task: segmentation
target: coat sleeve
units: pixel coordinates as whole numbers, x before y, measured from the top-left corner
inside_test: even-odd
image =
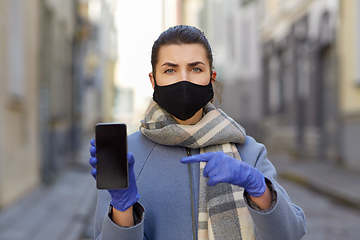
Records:
[[[146,239],[144,232],[144,228],[145,208],[139,203],[134,204],[134,211],[141,220],[140,222],[133,227],[128,228],[124,228],[117,225],[113,222],[109,216],[109,210],[111,199],[110,194],[105,190],[99,190],[95,215],[95,230],[94,228],[95,239],[100,240],[125,239],[123,240],[139,240]],[[153,148],[155,144],[154,142],[148,140],[142,133],[138,131],[128,136],[128,151],[133,153],[135,158],[135,173],[137,177],[143,164],[142,162]],[[137,150],[141,145],[142,151]]]
[[[99,190],[95,215],[95,228],[94,233],[97,240],[133,240],[146,240],[144,233],[144,217],[145,211],[143,207],[140,203],[135,203],[134,208],[134,213],[139,217],[139,222],[135,226],[131,227],[121,227],[115,224],[110,218],[109,213],[111,208],[110,204],[111,198],[109,193],[105,190]]]
[[[285,190],[276,182],[276,171],[274,167],[267,157],[267,152],[265,146],[256,142],[252,137],[247,136],[245,144],[238,145],[239,152],[242,160],[260,170],[271,183],[277,197],[275,205],[269,212],[261,212],[254,209],[247,205],[254,223],[256,240],[269,240],[273,239],[282,240],[296,240],[301,239],[306,232],[305,216],[303,210],[299,207],[293,204]]]

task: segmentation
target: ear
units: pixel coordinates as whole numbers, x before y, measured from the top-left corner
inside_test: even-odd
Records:
[[[153,78],[153,73],[152,72],[150,73],[149,74],[150,81],[151,83],[154,90],[155,85],[154,76]]]
[[[213,69],[211,76],[211,80],[212,78],[211,83],[215,82],[213,81],[216,80],[217,72],[214,70]]]

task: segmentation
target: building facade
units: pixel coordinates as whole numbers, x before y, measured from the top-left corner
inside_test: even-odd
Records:
[[[83,130],[88,133],[93,133],[95,124],[99,122],[113,122],[113,113],[115,94],[115,88],[114,84],[115,78],[115,68],[117,60],[117,29],[115,23],[115,13],[117,6],[117,1],[111,0],[85,0],[83,1],[78,1],[78,5],[82,9],[80,14],[78,24],[83,26],[87,35],[83,37],[77,46],[77,56],[81,65],[77,67],[79,77],[83,79],[82,84],[83,99],[81,105],[82,115],[87,117],[82,118],[82,122]]]
[[[358,143],[360,142],[360,94],[360,71],[358,67],[360,60],[360,29],[358,25],[360,8],[360,1],[316,0],[284,0],[200,1],[181,1],[182,23],[196,26],[204,31],[212,46],[215,70],[219,73],[217,79],[223,87],[221,108],[246,128],[248,134],[265,143],[271,152],[279,151],[296,157],[305,158],[344,165],[353,168],[360,169],[360,164]]]
[[[359,11],[359,1],[341,1],[333,0],[299,1],[295,0],[273,1],[261,1],[262,20],[261,27],[261,40],[263,44],[262,64],[263,80],[263,110],[267,140],[267,144],[273,148],[298,156],[308,157],[326,162],[342,164],[360,169],[359,150],[357,146],[359,141],[359,97],[358,72],[357,68],[359,43],[357,18]]]
[[[260,59],[261,49],[258,33],[259,21],[258,1],[239,1],[233,0],[223,1],[215,0],[213,1],[202,1],[203,5],[199,15],[199,26],[205,33],[209,41],[212,48],[214,59],[214,67],[218,74],[217,79],[221,86],[217,85],[215,86],[221,94],[221,103],[215,100],[215,104],[225,111],[228,115],[241,124],[246,130],[248,134],[254,137],[259,141],[263,140],[261,132],[261,63]]]
[[[76,123],[76,117],[74,103],[77,98],[75,90],[77,84],[73,74],[73,43],[76,29],[75,12],[76,5],[74,1],[68,0],[60,2],[53,0],[44,0],[39,2],[38,10],[39,12],[38,23],[39,29],[38,33],[39,37],[39,43],[37,56],[39,63],[38,89],[39,119],[39,124],[41,159],[41,172],[42,180],[47,183],[51,183],[59,172],[67,164],[72,162],[76,144],[75,143],[76,137],[74,134]]]
[[[359,146],[360,138],[360,58],[360,17],[360,2],[356,0],[352,0],[348,1],[339,1],[339,7],[342,13],[339,20],[341,25],[340,25],[338,37],[339,47],[339,76],[340,80],[339,87],[339,98],[340,118],[342,126],[341,136],[342,156],[347,165],[351,167],[351,168],[360,169],[360,150]]]
[[[95,112],[107,122],[111,119],[114,90],[112,86],[114,78],[114,68],[116,57],[116,40],[113,36],[114,25],[104,21],[113,19],[111,12],[112,6],[110,0],[104,2],[106,9],[102,8],[94,9],[104,16],[95,24],[88,20],[89,11],[88,1],[58,0],[6,0],[0,2],[0,29],[2,33],[0,37],[0,209],[6,207],[20,198],[40,184],[50,184],[56,181],[56,176],[69,166],[76,163],[76,154],[79,149],[83,134],[87,130],[83,120]],[[93,88],[97,89],[97,97],[89,109],[85,109],[86,91]],[[91,127],[93,132],[96,121],[94,120]]]
[[[51,183],[62,168],[73,160],[72,154],[76,151],[74,133],[75,117],[73,104],[76,98],[72,56],[73,41],[75,32],[75,2],[71,0],[62,1],[44,0],[33,0],[29,1],[19,0],[0,1],[1,32],[0,43],[1,74],[0,79],[1,88],[0,109],[0,125],[1,130],[0,139],[1,144],[0,159],[0,208],[10,204],[41,183]]]
[[[0,51],[0,208],[5,207],[26,193],[41,181],[40,172],[40,161],[39,129],[38,114],[39,110],[38,97],[39,91],[37,87],[39,74],[38,70],[39,66],[38,54],[40,40],[37,34],[39,30],[39,22],[37,17],[39,13],[39,1],[33,0],[30,1],[12,0],[0,1]]]

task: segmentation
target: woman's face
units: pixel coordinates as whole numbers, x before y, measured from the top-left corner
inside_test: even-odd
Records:
[[[206,53],[205,48],[200,44],[182,44],[180,45],[169,45],[161,46],[159,51],[158,58],[158,62],[156,66],[156,81],[157,85],[162,86],[173,84],[182,81],[188,81],[200,85],[205,85],[209,84],[211,71],[208,59]],[[149,74],[153,89],[155,85],[155,83],[152,73]],[[214,70],[211,78],[216,79],[216,73]]]

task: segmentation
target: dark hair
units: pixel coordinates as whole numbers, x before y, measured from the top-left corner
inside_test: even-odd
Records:
[[[176,45],[185,44],[191,44],[196,43],[201,44],[205,48],[209,62],[211,71],[213,68],[213,60],[212,51],[210,45],[203,32],[195,27],[184,25],[176,25],[178,26],[171,27],[165,31],[161,33],[157,40],[154,43],[152,48],[151,61],[153,75],[155,76],[156,65],[158,62],[158,57],[159,51],[161,46],[167,45],[178,44]]]

